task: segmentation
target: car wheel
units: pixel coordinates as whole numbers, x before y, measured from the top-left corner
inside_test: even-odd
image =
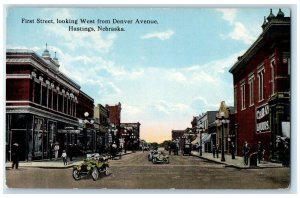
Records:
[[[75,180],[80,180],[81,178],[79,171],[76,169],[74,169],[72,175]]]
[[[107,176],[109,175],[109,169],[110,168],[106,167],[104,169],[104,175]]]
[[[99,177],[99,173],[96,167],[94,167],[91,174],[94,181],[96,181],[98,178]]]
[[[167,164],[169,164],[169,159],[164,159],[164,162]]]
[[[156,162],[155,158],[153,158],[152,161],[153,164],[157,163]]]

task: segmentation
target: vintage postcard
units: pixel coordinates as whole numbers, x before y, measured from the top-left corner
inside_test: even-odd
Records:
[[[76,6],[6,5],[5,10],[5,113],[5,129],[4,133],[5,161],[4,189],[8,192],[19,189],[65,189],[71,192],[75,189],[96,189],[102,192],[121,189],[146,190],[199,190],[245,190],[252,189],[289,191],[291,184],[291,91],[292,51],[291,46],[292,10],[290,6],[238,7],[157,7],[124,7]]]

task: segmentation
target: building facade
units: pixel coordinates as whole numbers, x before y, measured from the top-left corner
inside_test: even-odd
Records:
[[[121,107],[121,103],[119,102],[118,104],[114,105],[108,105],[106,104],[105,108],[108,110],[109,114],[109,140],[111,143],[114,142],[119,146],[120,132],[121,116],[121,112],[122,108]]]
[[[134,123],[121,123],[120,126],[120,136],[119,140],[120,144],[120,147],[123,148],[131,150],[138,150],[140,147],[140,125],[142,125],[138,122]]]
[[[74,145],[81,142],[77,141],[82,133],[79,129],[78,115],[83,111],[89,111],[93,105],[93,101],[90,97],[86,98],[80,90],[80,86],[65,75],[59,71],[59,64],[56,56],[52,59],[49,52],[46,48],[41,57],[31,50],[22,50],[8,49],[6,53],[6,159],[11,161],[11,154],[12,144],[18,143],[21,151],[20,160],[48,159],[51,150],[51,146],[57,142],[60,146],[60,153],[63,149],[67,149],[70,144]],[[84,98],[90,102],[88,105],[83,105],[80,100]]]
[[[255,152],[259,140],[265,150],[264,159],[278,159],[278,145],[276,141],[278,137],[289,136],[288,128],[290,120],[290,63],[291,41],[290,43],[291,34],[290,17],[285,17],[280,8],[276,17],[271,10],[269,16],[265,18],[262,26],[263,32],[245,53],[239,57],[237,61],[230,70],[233,76],[234,89],[235,117],[235,127],[238,143],[238,155],[242,155],[242,147],[245,141],[250,142],[251,152]]]
[[[101,153],[108,147],[109,143],[108,131],[109,127],[109,111],[103,105],[99,104],[94,108],[94,113],[95,123],[97,123],[97,125],[95,125],[96,128],[97,150],[98,148],[97,152],[100,153]]]
[[[202,132],[205,135],[202,135],[203,151],[208,152],[212,152],[212,146],[215,145],[216,145],[216,130],[212,131],[209,130],[209,126],[210,126],[215,123],[216,117],[216,113],[217,115],[218,111],[208,111],[198,116],[198,127],[201,123],[203,127]]]

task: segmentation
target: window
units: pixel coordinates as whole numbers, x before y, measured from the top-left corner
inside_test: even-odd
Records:
[[[237,112],[237,87],[235,84],[234,89],[234,111]]]
[[[271,85],[271,94],[272,96],[275,92],[275,76],[274,71],[275,63],[275,59],[271,60],[271,83],[270,81]]]
[[[41,91],[41,84],[36,82],[35,80],[34,84],[35,82],[34,93],[34,102],[38,104],[40,103]]]
[[[263,100],[264,98],[264,69],[263,67],[259,69],[258,72],[258,94],[259,102]]]
[[[41,98],[42,102],[41,105],[46,106],[47,106],[47,101],[48,97],[47,92],[48,94],[48,88],[44,85],[42,83],[42,93]]]
[[[252,73],[249,77],[248,83],[249,85],[249,106],[253,106],[254,104],[254,74]]]
[[[48,97],[47,106],[48,108],[52,108],[53,104],[53,90],[49,88],[48,89]]]
[[[63,97],[61,93],[58,93],[58,101],[57,99],[58,106],[58,110],[59,112],[63,112]]]
[[[245,82],[242,82],[240,86],[241,90],[241,110],[244,110],[245,108]]]
[[[55,90],[53,90],[53,104],[52,108],[57,111],[57,94]]]

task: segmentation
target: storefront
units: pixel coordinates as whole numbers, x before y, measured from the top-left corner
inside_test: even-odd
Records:
[[[23,110],[29,112],[27,113],[14,113],[15,110],[9,110],[6,117],[7,123],[6,137],[7,153],[6,160],[11,160],[11,144],[18,143],[21,151],[20,156],[20,161],[27,160],[32,160],[47,159],[51,157],[49,156],[51,147],[51,143],[58,142],[60,146],[60,152],[64,149],[66,149],[68,145],[76,141],[76,133],[69,133],[63,132],[67,126],[72,126],[77,129],[76,120],[68,120],[64,118],[55,119],[55,116],[47,116],[44,112],[44,115],[38,114],[34,114],[30,113],[29,114],[30,110]]]

